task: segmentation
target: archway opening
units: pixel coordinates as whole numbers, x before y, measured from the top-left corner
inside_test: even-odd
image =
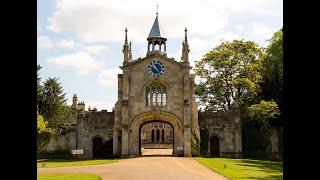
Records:
[[[103,155],[103,142],[102,138],[98,137],[95,137],[93,140],[93,148],[92,150],[93,154],[93,158],[101,158]]]
[[[210,155],[213,157],[219,157],[220,155],[220,145],[219,138],[216,136],[212,136],[210,139]]]
[[[145,156],[169,156],[173,155],[174,139],[174,130],[173,125],[167,122],[154,120],[156,121],[151,121],[143,123],[140,127],[139,130],[139,147],[140,155]]]
[[[109,158],[113,156],[113,139],[110,139],[104,142],[102,138],[98,136],[98,137],[93,138],[92,143],[92,148],[93,158]]]

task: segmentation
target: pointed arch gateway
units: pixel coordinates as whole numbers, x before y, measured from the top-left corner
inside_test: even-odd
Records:
[[[129,154],[134,155],[141,155],[141,145],[140,136],[141,128],[146,124],[152,122],[163,122],[171,125],[173,129],[173,156],[178,156],[183,155],[184,138],[183,129],[182,123],[178,117],[170,113],[166,112],[154,111],[149,111],[151,112],[146,112],[139,115],[135,117],[132,121],[129,126],[129,132],[130,130],[131,134],[129,137]]]

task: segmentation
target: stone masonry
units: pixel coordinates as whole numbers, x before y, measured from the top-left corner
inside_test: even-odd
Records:
[[[228,112],[224,113],[220,112],[214,113],[210,112],[198,113],[198,106],[195,100],[194,83],[195,76],[190,73],[191,67],[189,61],[189,48],[187,34],[187,29],[185,29],[185,36],[182,46],[182,54],[181,61],[178,61],[173,58],[167,56],[166,49],[166,37],[159,24],[158,13],[147,40],[147,53],[145,57],[132,59],[131,45],[128,41],[126,28],[125,33],[125,40],[122,51],[123,55],[122,74],[118,74],[118,99],[112,112],[85,109],[85,103],[81,101],[74,94],[72,106],[73,110],[72,119],[73,126],[67,133],[59,135],[56,139],[52,139],[47,147],[47,150],[64,149],[84,149],[84,154],[79,157],[86,158],[93,158],[93,140],[98,137],[104,142],[112,140],[112,148],[114,156],[128,157],[141,155],[141,130],[144,125],[153,122],[157,122],[169,124],[173,132],[173,156],[191,156],[191,152],[192,131],[200,138],[200,128],[207,128],[211,136],[218,136],[220,143],[220,156],[226,156],[239,157],[242,150],[240,118],[239,108],[234,108]]]

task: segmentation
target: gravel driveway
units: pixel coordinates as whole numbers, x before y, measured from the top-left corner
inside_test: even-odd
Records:
[[[86,166],[64,167],[56,168],[38,168],[38,174],[51,173],[88,173],[95,174],[101,176],[105,180],[173,180],[223,180],[227,179],[199,163],[195,160],[191,158],[181,157],[140,157],[136,158],[124,159],[120,159],[115,163],[105,164]]]

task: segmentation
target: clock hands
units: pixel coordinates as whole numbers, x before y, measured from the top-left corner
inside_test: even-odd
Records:
[[[150,63],[152,64],[152,68],[153,66],[157,71],[158,72],[159,72],[158,68],[155,66],[154,62]]]

